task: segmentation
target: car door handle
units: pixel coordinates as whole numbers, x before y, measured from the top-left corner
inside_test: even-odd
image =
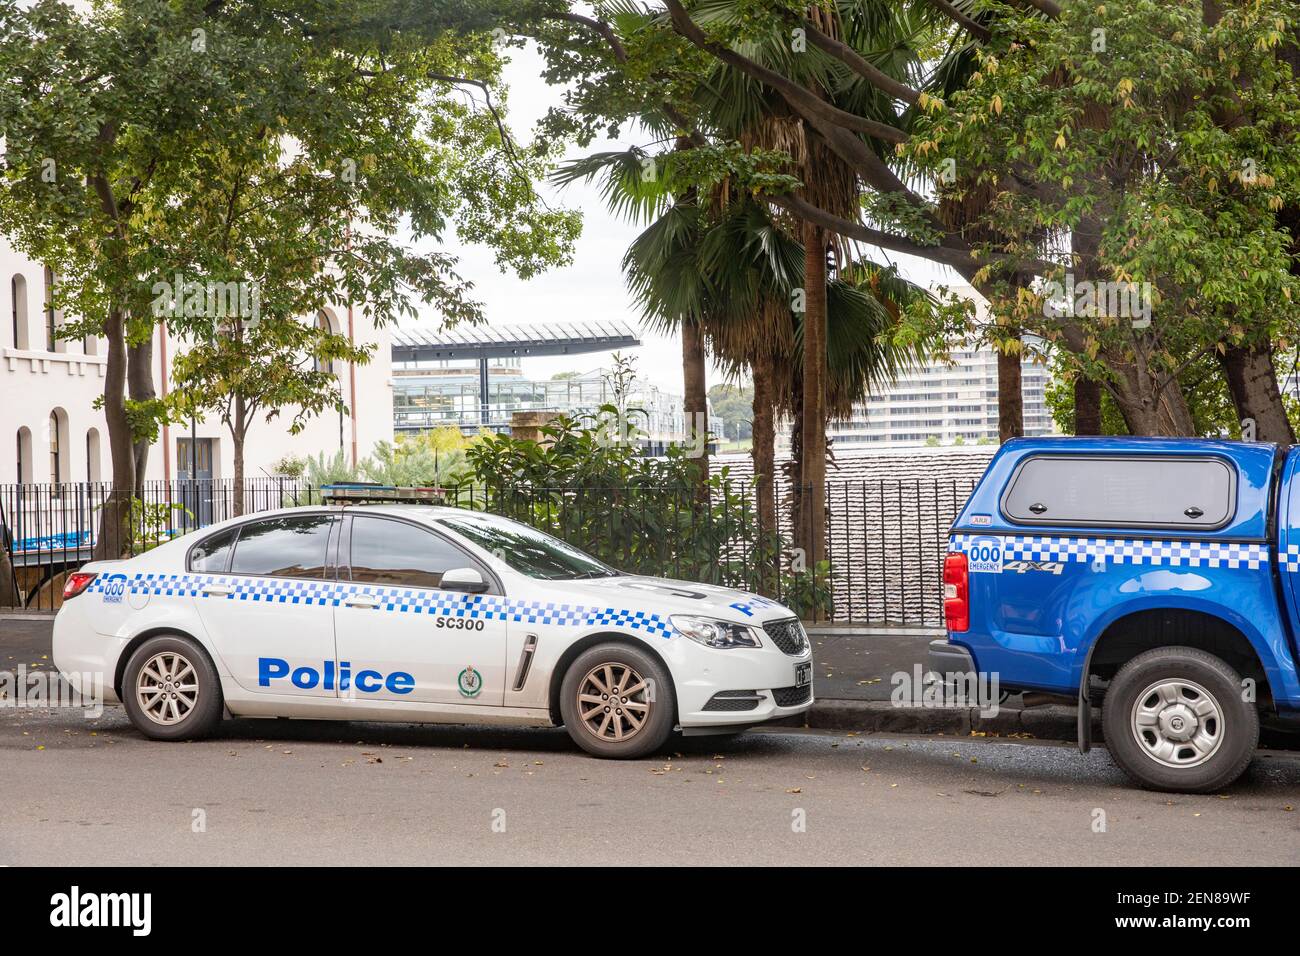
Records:
[[[372,595],[360,594],[356,594],[348,597],[344,602],[347,607],[376,609],[378,605],[378,599]]]
[[[203,586],[202,593],[205,596],[231,596],[234,592],[234,588],[230,586],[222,584],[212,584]]]

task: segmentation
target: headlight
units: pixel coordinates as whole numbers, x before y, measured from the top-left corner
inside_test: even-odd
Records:
[[[708,618],[686,615],[670,616],[670,621],[676,630],[691,639],[705,646],[722,649],[741,647],[756,648],[761,647],[761,642],[753,630],[747,626]]]

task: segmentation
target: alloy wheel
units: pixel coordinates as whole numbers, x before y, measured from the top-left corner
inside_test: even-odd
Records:
[[[195,707],[199,697],[198,675],[190,661],[176,651],[163,651],[148,659],[136,677],[136,699],[142,711],[152,722],[163,725],[174,725],[185,719]]]
[[[653,704],[649,683],[631,666],[620,663],[604,663],[592,668],[579,683],[577,693],[577,708],[581,722],[586,731],[601,741],[622,742],[636,736],[647,723]]]

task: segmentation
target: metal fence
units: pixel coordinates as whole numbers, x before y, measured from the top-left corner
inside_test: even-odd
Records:
[[[802,607],[810,602],[809,592],[823,592],[829,599],[829,619],[838,623],[939,626],[942,622],[941,569],[948,528],[975,485],[971,479],[832,480],[827,486],[827,554],[832,568],[829,582],[813,568],[802,577],[790,573],[794,556],[788,508],[782,507],[778,528],[763,527],[753,485],[748,479],[723,482],[706,501],[687,491],[649,487],[518,488],[488,489],[477,485],[445,490],[442,506],[489,510],[538,526],[625,571],[744,588]],[[58,606],[64,574],[91,559],[110,484],[84,483],[0,485],[0,530],[13,567],[10,582],[0,582],[0,606],[47,610]],[[127,541],[109,543],[113,553],[134,553],[236,515],[236,490],[231,480],[146,482],[141,499],[133,506]],[[246,479],[242,492],[243,514],[322,502],[320,489],[292,479]]]

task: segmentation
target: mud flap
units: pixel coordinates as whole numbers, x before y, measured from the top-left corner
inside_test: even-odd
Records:
[[[1092,726],[1090,701],[1088,691],[1088,682],[1085,672],[1085,678],[1081,686],[1079,695],[1077,725],[1078,746],[1080,753],[1085,754],[1091,750],[1091,732]]]

